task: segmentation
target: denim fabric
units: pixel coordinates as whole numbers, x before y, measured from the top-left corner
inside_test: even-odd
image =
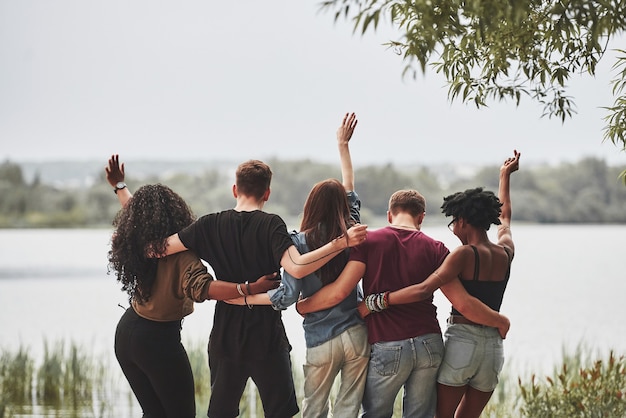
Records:
[[[342,302],[331,308],[321,311],[307,314],[303,324],[307,349],[324,343],[337,336],[349,328],[364,323],[356,309],[358,302],[364,298],[358,285]],[[268,291],[273,308],[281,310],[286,309],[297,301],[300,295],[307,298],[322,288],[322,282],[315,274],[311,274],[301,279],[296,279],[284,271],[280,286],[276,289]],[[291,234],[294,244],[302,254],[310,252],[303,233]],[[356,192],[348,192],[347,196],[352,209],[351,214],[361,204]]]
[[[498,382],[498,376],[502,369],[504,362],[503,342],[496,328],[472,325],[454,324],[449,325],[445,333],[445,349],[444,360],[441,365],[437,379],[439,383],[450,386],[461,386],[468,385],[480,391],[489,392],[494,390]]]
[[[357,325],[346,330],[336,337],[318,346],[307,349],[305,366],[303,366],[305,379],[304,388],[303,417],[312,418],[325,418],[329,416],[329,395],[336,377],[341,371],[341,380],[332,413],[333,418],[357,418],[359,411],[367,375],[370,348],[367,338],[367,329],[365,325]]]
[[[363,402],[363,418],[377,418],[392,417],[394,401],[400,389],[404,386],[402,416],[411,418],[424,417],[432,418],[435,414],[436,400],[436,381],[437,371],[442,361],[444,350],[443,341],[440,334],[428,334],[400,341],[374,343],[371,347],[371,354]]]

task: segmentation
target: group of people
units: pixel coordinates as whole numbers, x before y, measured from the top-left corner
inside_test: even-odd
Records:
[[[141,186],[133,195],[124,181],[126,171],[115,154],[104,171],[122,206],[115,219],[109,261],[131,303],[117,325],[114,353],[146,417],[195,417],[194,384],[189,361],[180,338],[182,319],[193,311],[193,303],[211,299],[217,300],[208,348],[211,388],[208,417],[238,417],[240,400],[249,378],[256,384],[266,417],[288,418],[299,412],[291,365],[290,346],[280,314],[292,304],[303,317],[306,346],[302,416],[307,417],[392,417],[395,397],[404,388],[402,407],[404,417],[478,417],[495,389],[504,360],[502,342],[511,324],[499,311],[515,251],[510,231],[511,209],[509,179],[519,167],[518,151],[501,166],[498,196],[479,187],[444,197],[443,213],[452,217],[449,227],[463,244],[450,252],[445,245],[420,231],[427,203],[417,190],[397,190],[389,199],[388,226],[370,232],[360,219],[361,200],[356,191],[349,144],[358,122],[354,113],[345,115],[337,132],[342,180],[330,179],[314,184],[304,204],[300,232],[289,232],[280,216],[262,211],[270,195],[271,168],[259,160],[250,160],[238,165],[233,192],[235,208],[195,218],[181,197],[161,184]],[[439,287],[453,306],[443,342],[432,294]],[[497,243],[490,242],[487,232],[492,224],[497,225]],[[330,392],[338,375],[340,384],[331,409]],[[210,276],[203,261],[211,266],[216,277]]]

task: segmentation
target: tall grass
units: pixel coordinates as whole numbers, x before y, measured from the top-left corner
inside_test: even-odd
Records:
[[[33,361],[28,352],[24,347],[20,346],[15,353],[3,351],[0,357],[0,418],[7,416],[8,405],[14,404],[21,405],[29,404],[31,401],[30,397],[34,370]]]
[[[68,349],[63,341],[51,343],[44,339],[43,359],[36,359],[22,346],[14,353],[5,349],[0,356],[0,394],[0,418],[16,416],[25,417],[60,416],[69,417],[96,417],[119,416],[113,414],[109,392],[101,389],[113,387],[113,375],[109,373],[110,367],[90,357],[84,349],[72,342]]]
[[[95,358],[85,349],[72,343],[68,346],[63,342],[48,343],[44,341],[43,359],[35,359],[24,346],[14,351],[4,350],[0,351],[0,418],[21,417],[67,417],[94,418],[139,416],[141,411],[117,364],[110,364],[109,358]],[[612,353],[600,355],[580,345],[573,353],[564,352],[562,364],[554,369],[551,375],[541,377],[531,374],[527,377],[501,375],[501,380],[482,416],[492,418],[526,417],[531,418],[626,417],[626,358]],[[205,416],[210,396],[210,382],[206,346],[198,343],[186,344],[194,376],[197,416]],[[262,405],[253,383],[249,382],[240,404],[240,416],[248,418],[263,417]],[[294,368],[297,395],[301,406],[303,390],[303,375],[299,365]],[[394,417],[401,416],[401,392],[395,403]]]

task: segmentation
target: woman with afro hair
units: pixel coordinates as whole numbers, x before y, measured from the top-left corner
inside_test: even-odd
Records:
[[[213,279],[206,267],[194,253],[188,251],[161,258],[149,258],[146,254],[147,250],[157,256],[165,253],[166,238],[192,223],[195,218],[185,201],[168,187],[160,184],[141,186],[133,196],[124,182],[124,163],[120,167],[118,155],[112,155],[105,170],[107,181],[111,184],[122,206],[113,223],[115,229],[111,241],[111,248],[108,254],[109,268],[114,271],[124,291],[128,293],[130,305],[118,323],[115,335],[115,351],[116,357],[143,411],[143,417],[196,417],[193,375],[187,354],[181,342],[182,319],[194,311],[194,303],[210,299],[221,300],[265,292],[278,286],[279,282],[271,279],[274,275],[264,276],[253,283],[232,283]]]
[[[437,418],[479,417],[495,389],[504,360],[503,339],[507,334],[510,324],[507,318],[501,315],[497,321],[476,307],[480,302],[494,311],[499,312],[510,273],[511,262],[514,256],[514,246],[510,226],[511,220],[510,175],[518,169],[521,155],[515,149],[513,157],[507,158],[501,167],[498,196],[480,187],[455,193],[444,198],[442,210],[445,215],[453,218],[448,226],[463,244],[450,253],[439,268],[424,282],[395,291],[369,295],[359,308],[362,316],[385,309],[392,305],[411,303],[428,298],[439,287],[452,304],[452,310],[445,335],[445,355],[438,372],[437,407]],[[492,224],[497,225],[497,243],[491,242],[487,232]]]

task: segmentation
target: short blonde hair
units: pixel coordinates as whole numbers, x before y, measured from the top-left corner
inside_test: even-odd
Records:
[[[425,199],[417,190],[398,190],[391,195],[389,202],[389,212],[394,216],[401,212],[405,212],[414,217],[425,213],[426,205]]]

